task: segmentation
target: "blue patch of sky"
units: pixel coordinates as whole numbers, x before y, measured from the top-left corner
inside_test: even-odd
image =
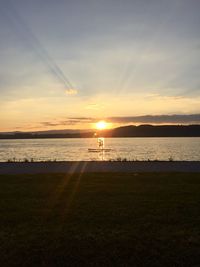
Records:
[[[42,55],[44,47],[54,63],[63,71],[64,75],[78,87],[80,96],[89,96],[102,93],[106,93],[109,89],[110,93],[131,94],[139,91],[145,93],[158,93],[162,95],[188,95],[195,96],[200,94],[200,77],[199,73],[200,65],[200,17],[199,13],[200,7],[200,1],[173,0],[167,1],[155,0],[151,1],[115,0],[55,1],[51,0],[37,1],[26,0],[10,1],[0,1],[0,59],[1,63],[0,70],[0,88],[1,96],[17,98],[23,95],[32,96],[48,96],[48,84],[62,83],[52,72],[48,62]],[[62,93],[59,89],[56,94],[61,95]]]

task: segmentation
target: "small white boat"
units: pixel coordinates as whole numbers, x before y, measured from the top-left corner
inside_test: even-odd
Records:
[[[105,152],[109,152],[113,150],[114,149],[104,148],[104,138],[102,137],[98,137],[100,138],[97,138],[98,147],[96,148],[88,148],[88,152],[99,153]]]

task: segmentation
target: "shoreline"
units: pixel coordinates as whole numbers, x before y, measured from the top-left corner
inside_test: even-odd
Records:
[[[196,172],[200,173],[200,161],[126,161],[122,162],[116,161],[61,161],[59,162],[0,162],[0,175],[13,174],[11,175],[20,174],[31,174],[54,173],[67,173],[71,174],[76,173],[95,173],[99,172],[104,173],[108,172],[117,173],[122,172],[126,173],[137,172]]]

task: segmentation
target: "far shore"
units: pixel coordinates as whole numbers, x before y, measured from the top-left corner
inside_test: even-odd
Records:
[[[115,161],[68,161],[52,162],[45,162],[0,162],[0,175],[7,174],[28,174],[51,173],[84,173],[107,172],[118,173],[122,172],[126,173],[137,172],[200,172],[200,161],[121,161],[123,162]]]

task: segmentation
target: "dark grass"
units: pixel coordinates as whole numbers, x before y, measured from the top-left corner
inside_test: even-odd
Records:
[[[66,175],[62,174],[52,175],[32,175],[0,176],[0,266],[144,266],[188,266],[200,266],[200,174],[177,173],[135,174],[111,174],[97,173],[99,174]]]

